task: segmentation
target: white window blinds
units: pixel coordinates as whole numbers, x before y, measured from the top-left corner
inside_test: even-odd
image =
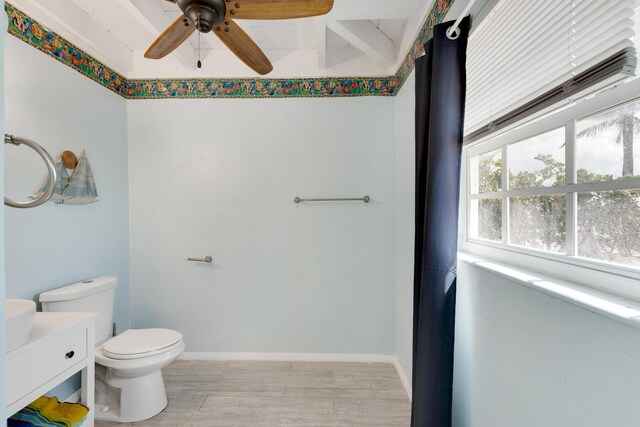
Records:
[[[635,63],[634,38],[636,26],[635,15],[637,0],[500,0],[490,14],[470,36],[467,53],[467,94],[465,124],[465,136],[491,131],[499,120],[519,109],[521,116],[528,103],[549,106],[550,101],[545,104],[539,101],[553,93],[553,103],[577,83],[593,85],[597,74],[603,75],[602,61],[617,61],[616,73],[623,69],[626,74],[633,74]]]

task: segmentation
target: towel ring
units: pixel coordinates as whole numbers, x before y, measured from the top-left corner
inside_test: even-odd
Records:
[[[39,154],[45,162],[49,173],[49,183],[47,189],[41,196],[34,200],[26,202],[20,202],[14,201],[4,196],[4,204],[11,207],[18,208],[32,208],[43,204],[49,200],[54,193],[57,179],[57,175],[54,161],[46,150],[34,141],[28,139],[5,134],[4,142],[5,144],[9,143],[18,146],[23,144],[31,148]]]

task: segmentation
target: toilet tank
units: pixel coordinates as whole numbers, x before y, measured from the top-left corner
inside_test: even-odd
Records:
[[[97,345],[101,344],[112,336],[112,327],[115,291],[118,281],[116,277],[103,276],[48,291],[40,294],[39,298],[44,312],[97,312],[95,336]]]

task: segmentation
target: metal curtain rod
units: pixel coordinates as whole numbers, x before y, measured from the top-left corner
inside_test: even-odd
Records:
[[[459,31],[459,25],[462,20],[468,13],[476,0],[468,0],[467,5],[460,15],[456,20],[453,25],[446,30],[446,34],[449,39],[453,40],[457,39],[460,35]]]
[[[305,199],[298,197],[294,197],[294,203],[298,204],[302,202],[329,202],[352,201],[361,201],[365,203],[369,203],[371,197],[367,196],[364,196],[360,198],[321,198]]]

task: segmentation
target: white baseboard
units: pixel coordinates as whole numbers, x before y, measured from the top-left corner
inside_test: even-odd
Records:
[[[347,362],[370,363],[386,363],[393,364],[409,398],[411,401],[412,396],[410,383],[405,373],[396,356],[392,355],[364,354],[322,353],[265,353],[243,352],[184,352],[177,360],[225,361],[282,361],[305,362]]]
[[[284,361],[307,362],[349,362],[372,363],[385,363],[394,364],[395,356],[391,355],[363,354],[323,353],[265,353],[243,352],[185,352],[177,359],[185,360],[233,361],[235,360],[246,361]]]
[[[404,371],[404,370],[399,362],[398,358],[394,356],[394,361],[393,363],[395,367],[399,377],[403,385],[408,396],[410,401],[412,400],[412,389],[411,384],[406,375]]]

